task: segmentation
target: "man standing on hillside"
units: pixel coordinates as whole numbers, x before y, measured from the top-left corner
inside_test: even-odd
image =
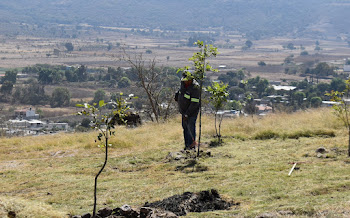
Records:
[[[177,101],[179,106],[179,110],[182,115],[182,122],[183,132],[185,144],[185,150],[191,149],[195,148],[197,144],[196,140],[196,121],[200,106],[199,102],[200,95],[199,84],[194,79],[193,75],[189,72],[185,72],[181,80],[181,85],[180,90],[176,93],[175,97],[175,101]]]

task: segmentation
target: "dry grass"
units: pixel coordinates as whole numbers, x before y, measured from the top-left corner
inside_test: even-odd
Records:
[[[74,107],[56,108],[52,108],[49,106],[40,106],[36,108],[41,110],[41,114],[40,115],[45,118],[54,117],[61,117],[67,115],[72,115],[76,114],[79,110],[78,108]]]
[[[56,218],[63,217],[67,215],[63,212],[60,212],[56,210],[44,203],[42,203],[20,199],[14,198],[4,198],[3,200],[1,196],[0,199],[0,217],[8,217],[8,212],[12,211],[16,212],[17,217],[39,218],[44,218],[49,217]]]
[[[347,135],[340,123],[331,114],[330,110],[321,109],[291,114],[276,114],[261,119],[248,117],[236,119],[224,119],[223,124],[224,145],[210,149],[213,156],[199,159],[196,168],[186,168],[182,162],[167,162],[165,158],[169,152],[182,149],[182,131],[179,117],[166,123],[158,124],[148,123],[139,128],[129,129],[121,127],[117,129],[117,137],[112,139],[112,147],[108,164],[99,181],[98,198],[98,208],[106,205],[113,207],[129,204],[135,206],[140,206],[147,201],[151,202],[187,191],[198,191],[215,188],[227,199],[241,202],[240,206],[227,211],[217,211],[198,214],[192,213],[189,217],[205,217],[242,216],[253,217],[264,212],[276,213],[280,211],[291,211],[297,217],[329,215],[339,217],[349,213],[350,175],[346,153],[347,145]],[[18,214],[40,214],[44,207],[49,209],[53,217],[59,217],[65,214],[80,214],[91,211],[93,199],[93,177],[103,161],[103,152],[94,141],[97,133],[60,134],[48,136],[0,139],[0,214],[5,214],[12,209]],[[262,132],[271,131],[281,134],[292,134],[296,132],[308,132],[317,130],[334,131],[335,137],[312,136],[295,139],[283,138],[264,140],[254,140],[254,136]],[[203,149],[207,151],[209,142],[214,134],[213,118],[203,117]],[[317,158],[315,151],[321,145],[329,151],[324,158]],[[289,162],[301,162],[291,176],[287,175],[292,165]],[[203,171],[197,170],[200,166]]]

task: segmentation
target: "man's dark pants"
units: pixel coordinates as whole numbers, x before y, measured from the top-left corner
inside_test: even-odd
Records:
[[[196,116],[190,117],[189,117],[186,119],[183,115],[182,118],[182,122],[183,132],[185,144],[185,149],[190,149],[190,145],[195,141],[196,137],[196,124],[197,114]]]

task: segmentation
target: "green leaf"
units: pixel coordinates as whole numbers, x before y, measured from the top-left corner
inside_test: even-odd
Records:
[[[106,105],[104,101],[105,100],[100,100],[99,102],[99,106],[100,108]]]

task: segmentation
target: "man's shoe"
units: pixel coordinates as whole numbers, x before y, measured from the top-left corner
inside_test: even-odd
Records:
[[[193,142],[189,147],[189,149],[195,149],[198,145],[199,144],[195,141],[193,141]]]

